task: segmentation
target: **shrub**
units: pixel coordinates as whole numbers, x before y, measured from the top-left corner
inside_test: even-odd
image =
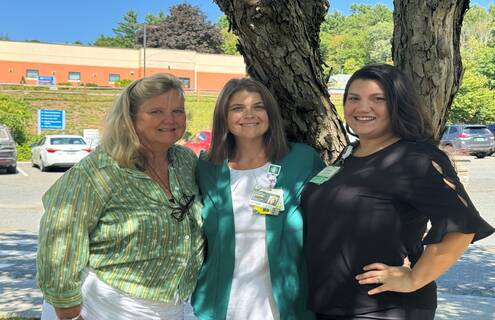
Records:
[[[0,123],[5,124],[10,130],[17,144],[22,144],[26,142],[28,138],[26,127],[28,122],[32,116],[28,104],[21,100],[15,97],[0,94]]]
[[[119,88],[127,87],[131,82],[132,84],[132,80],[128,79],[122,79],[120,80],[119,80],[114,83],[116,87],[121,87]]]
[[[99,86],[95,83],[87,83],[83,85],[86,87],[97,87]]]
[[[29,161],[31,158],[31,149],[30,145],[24,144],[20,145],[17,145],[17,157],[18,161]]]

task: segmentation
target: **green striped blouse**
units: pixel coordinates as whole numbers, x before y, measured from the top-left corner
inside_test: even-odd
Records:
[[[103,150],[97,149],[64,174],[43,196],[44,213],[40,225],[37,261],[37,281],[46,301],[57,307],[69,307],[82,303],[80,272],[87,266],[94,269],[99,279],[134,297],[172,303],[178,299],[184,302],[194,289],[199,269],[203,260],[204,243],[200,213],[201,201],[195,179],[196,156],[188,149],[174,145],[169,151],[169,181],[174,198],[180,201],[187,195],[195,195],[191,210],[184,220],[178,222],[171,216],[171,204],[160,186],[146,174],[138,170],[122,168]]]

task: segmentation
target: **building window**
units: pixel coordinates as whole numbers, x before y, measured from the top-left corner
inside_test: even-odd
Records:
[[[26,78],[31,79],[38,79],[39,73],[39,71],[34,69],[27,69],[26,72]]]
[[[110,73],[109,76],[109,82],[114,83],[112,82],[116,82],[120,80],[120,74],[114,74]]]
[[[81,77],[80,72],[69,72],[68,76],[68,80],[71,81],[80,81]]]
[[[190,78],[181,77],[177,78],[181,81],[185,88],[190,88]]]

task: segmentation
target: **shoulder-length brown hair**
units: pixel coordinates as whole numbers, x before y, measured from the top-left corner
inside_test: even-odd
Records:
[[[236,93],[240,91],[255,92],[260,94],[268,116],[269,122],[269,127],[267,131],[264,135],[264,145],[268,160],[273,161],[280,160],[288,151],[288,146],[283,126],[283,121],[281,117],[278,104],[274,97],[266,87],[261,83],[253,79],[247,78],[240,79],[232,79],[226,83],[219,96],[216,102],[213,118],[212,138],[212,142],[205,158],[215,164],[219,164],[226,159],[231,159],[234,155],[236,148],[234,136],[228,129],[227,119],[230,99]]]
[[[365,66],[354,73],[350,78],[346,85],[343,98],[344,106],[347,98],[349,88],[353,81],[360,79],[363,80],[374,80],[382,85],[386,99],[387,110],[390,116],[392,132],[397,136],[405,140],[417,142],[426,142],[436,144],[433,137],[432,121],[430,115],[422,104],[420,104],[418,95],[415,90],[412,83],[404,73],[394,66],[385,64],[371,64]]]

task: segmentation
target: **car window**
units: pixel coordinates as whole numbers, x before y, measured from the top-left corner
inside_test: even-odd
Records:
[[[467,127],[465,128],[464,129],[464,133],[469,134],[488,134],[491,132],[485,127]]]
[[[208,137],[209,136],[205,133],[199,133],[198,135],[198,139],[201,140],[206,140]]]
[[[458,132],[458,131],[457,127],[451,127],[449,133],[450,134]]]
[[[50,140],[50,144],[55,145],[84,145],[85,143],[85,141],[81,138],[74,138],[64,137],[60,137],[58,138],[51,138]]]

